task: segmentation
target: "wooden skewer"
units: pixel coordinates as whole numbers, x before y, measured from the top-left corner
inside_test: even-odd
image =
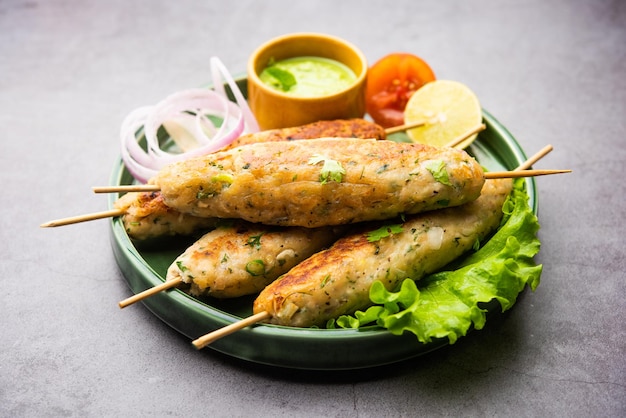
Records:
[[[572,170],[551,170],[518,170],[510,171],[492,172],[488,172],[484,173],[484,179],[510,178],[531,177],[546,175],[558,174],[565,173],[570,173]]]
[[[486,125],[482,123],[481,123],[467,132],[461,135],[450,142],[445,146],[448,147],[452,148],[457,146],[463,142],[471,136],[478,133],[485,129],[486,129]]]
[[[235,332],[248,326],[262,321],[269,318],[270,314],[264,311],[251,316],[209,333],[202,336],[193,341],[192,344],[198,349],[202,348],[216,340]]]
[[[547,145],[535,154],[529,158],[519,166],[514,171],[526,170],[530,168],[534,164],[554,149],[551,144]]]
[[[65,218],[54,220],[41,224],[40,227],[56,227],[71,224],[94,220],[99,219],[124,215],[124,211],[117,209],[111,210],[105,211],[82,215]]]
[[[53,220],[40,225],[40,227],[54,227],[90,221],[100,219],[121,216],[125,214],[124,210],[116,209],[106,211],[98,212]],[[161,189],[157,186],[151,185],[126,185],[124,186],[110,186],[94,187],[93,190],[96,193],[129,192],[138,191],[158,191]]]
[[[405,124],[385,129],[385,133],[388,135],[395,133],[404,131],[425,125],[428,122],[424,121],[419,121],[408,124]]]
[[[457,138],[453,140],[445,146],[450,147],[454,147],[458,145],[464,141],[469,137],[485,129],[486,129],[486,125],[482,123],[467,132],[461,135]],[[421,126],[425,125],[427,123],[424,121],[420,121],[410,124],[406,124],[390,128],[385,129],[385,133],[389,135],[395,133],[404,131]]]
[[[485,178],[489,179],[496,178],[508,178],[527,177],[547,175],[572,172],[570,170],[525,170],[522,172],[511,171],[489,172],[485,173]],[[137,186],[131,186],[119,185],[121,186],[94,187],[94,191],[97,193],[102,193],[125,192],[130,190],[137,191]],[[158,186],[150,185],[146,185],[144,191],[159,191]]]
[[[104,193],[127,192],[146,192],[159,191],[161,187],[154,185],[146,184],[144,185],[130,185],[108,186],[101,186],[93,187],[93,193]]]
[[[121,309],[144,299],[162,291],[164,291],[177,286],[182,283],[182,278],[176,278],[178,279],[168,280],[163,283],[136,294],[135,295],[124,300],[119,302],[118,304]]]

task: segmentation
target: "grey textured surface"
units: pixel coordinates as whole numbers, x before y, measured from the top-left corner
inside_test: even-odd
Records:
[[[275,416],[375,417],[384,416],[626,416],[626,261],[626,185],[626,2],[621,0],[419,1],[146,1],[35,1],[1,0],[0,5],[0,116],[2,201],[0,263],[2,286],[0,297],[0,416]],[[130,294],[111,252],[105,220],[49,230],[37,226],[50,219],[105,209],[106,199],[91,193],[91,186],[106,184],[118,153],[118,128],[125,115],[138,106],[153,103],[175,91],[207,83],[209,57],[218,55],[234,73],[244,71],[248,56],[257,45],[279,34],[311,30],[337,35],[358,44],[371,62],[391,51],[409,51],[427,58],[439,77],[463,81],[476,92],[484,106],[511,131],[529,154],[550,143],[555,149],[538,168],[573,168],[572,175],[538,178],[542,249],[536,261],[544,264],[542,283],[535,293],[527,293],[508,315],[452,346],[424,357],[381,369],[349,373],[309,373],[260,367],[230,359],[209,350],[195,351],[190,342],[159,321],[140,305],[121,311],[115,303]]]

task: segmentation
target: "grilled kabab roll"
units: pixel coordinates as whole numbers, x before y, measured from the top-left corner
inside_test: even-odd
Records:
[[[387,219],[403,214],[411,214],[467,203],[477,198],[484,183],[484,174],[480,165],[464,151],[451,148],[436,148],[420,144],[356,139],[321,138],[302,141],[278,142],[251,144],[166,166],[150,181],[160,188],[165,204],[181,212],[200,217],[236,218],[269,225],[317,227]]]
[[[131,192],[124,195],[114,203],[115,208],[123,211],[122,220],[127,233],[132,239],[143,240],[164,236],[183,235],[189,235],[198,230],[214,228],[217,222],[218,218],[202,218],[182,213],[165,205],[160,192]]]
[[[239,221],[227,225],[218,227],[204,235],[175,260],[168,269],[166,280],[181,280],[189,285],[189,293],[194,296],[209,296],[217,298],[232,298],[257,293],[278,277],[313,254],[326,248],[336,240],[344,229],[339,227],[328,227],[313,229],[297,227],[271,227]]]
[[[370,307],[369,291],[373,282],[380,281],[389,290],[394,290],[407,278],[417,280],[440,269],[473,247],[477,240],[482,240],[498,228],[502,217],[502,207],[512,188],[512,181],[508,179],[487,181],[480,197],[476,200],[458,207],[444,209],[420,214],[409,218],[401,225],[401,229],[379,239],[372,239],[372,227],[339,239],[328,249],[315,254],[296,266],[264,289],[254,301],[254,314],[267,311],[270,315],[269,323],[298,327],[322,326],[330,319]]]

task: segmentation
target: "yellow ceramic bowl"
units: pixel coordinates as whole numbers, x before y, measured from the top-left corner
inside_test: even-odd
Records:
[[[295,33],[281,36],[268,41],[255,50],[248,61],[247,73],[248,79],[248,98],[249,104],[262,130],[297,126],[321,120],[343,119],[363,117],[365,113],[365,84],[368,65],[365,57],[361,51],[347,41],[328,35],[313,33]],[[272,60],[277,61],[302,56],[313,56],[336,60],[348,66],[356,75],[356,81],[348,87],[331,95],[315,97],[295,97],[273,89],[262,82],[259,76]]]

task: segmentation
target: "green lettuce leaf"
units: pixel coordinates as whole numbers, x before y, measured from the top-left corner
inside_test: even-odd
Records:
[[[355,328],[376,324],[397,335],[407,332],[414,333],[420,342],[427,343],[434,339],[447,338],[451,344],[472,329],[480,329],[485,325],[487,311],[483,305],[493,300],[498,300],[503,312],[510,309],[516,301],[518,295],[527,285],[534,291],[539,284],[542,267],[534,262],[533,258],[539,251],[540,243],[537,237],[539,226],[537,219],[528,204],[528,196],[525,191],[522,180],[517,180],[513,191],[503,206],[504,216],[499,230],[477,251],[467,256],[455,265],[454,270],[444,271],[429,276],[417,282],[409,279],[405,280],[398,291],[387,291],[380,282],[375,282],[370,289],[370,298],[374,305],[366,310],[339,317],[330,327]]]

